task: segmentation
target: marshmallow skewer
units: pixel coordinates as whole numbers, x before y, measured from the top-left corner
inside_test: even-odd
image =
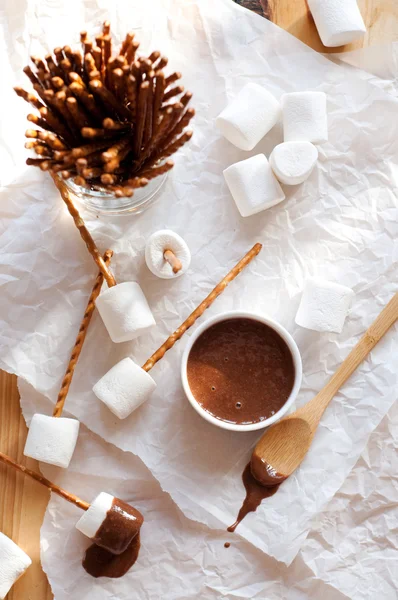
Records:
[[[62,197],[73,219],[75,224],[79,231],[82,238],[86,244],[87,248],[110,288],[116,285],[116,280],[101,255],[78,210],[73,202],[69,191],[65,183],[56,176],[51,173],[52,178]]]
[[[79,330],[60,389],[53,413],[53,417],[61,417],[66,399],[73,377],[75,368],[78,361],[95,308],[95,301],[100,293],[104,277],[101,271],[97,277],[88,301],[86,308]],[[104,255],[104,263],[108,266],[113,254],[113,250],[107,250]]]
[[[167,339],[152,355],[141,368],[146,372],[150,371],[153,367],[174,345],[195,322],[211,305],[214,301],[226,288],[259,253],[262,248],[262,244],[256,243],[253,247],[230,271],[215,287],[210,293],[189,316]]]
[[[182,275],[188,270],[191,260],[191,254],[189,248],[184,239],[172,230],[165,229],[154,232],[149,238],[146,243],[145,250],[145,260],[149,269],[153,274],[162,279],[174,279]]]
[[[97,545],[105,549],[112,554],[118,555],[123,553],[139,531],[144,519],[141,513],[132,506],[104,492],[100,493],[91,504],[58,486],[38,473],[18,463],[8,456],[0,452],[0,461],[29,477],[33,479],[48,489],[84,511],[83,515],[76,524],[76,528],[93,541]],[[109,520],[108,515],[111,510],[113,514]]]
[[[0,453],[0,461],[29,477],[33,479],[51,491],[83,510],[86,511],[90,508],[90,504],[58,486],[44,477],[40,474],[18,463],[8,456],[1,452]]]
[[[36,413],[32,418],[24,450],[25,455],[34,459],[63,468],[68,468],[75,449],[79,433],[80,422],[75,419],[62,417],[62,413],[77,362],[79,358],[88,328],[95,306],[95,302],[100,292],[104,280],[101,271],[97,277],[87,305],[75,344],[61,386],[56,404],[52,416]],[[113,253],[109,249],[104,255],[104,265],[108,264]]]

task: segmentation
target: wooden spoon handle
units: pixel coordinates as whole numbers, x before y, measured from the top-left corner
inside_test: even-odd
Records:
[[[364,335],[356,345],[326,385],[311,402],[317,405],[317,409],[315,413],[319,420],[329,403],[338,391],[377,344],[390,328],[398,319],[398,294],[397,292],[387,305],[378,316],[371,326],[367,330]]]

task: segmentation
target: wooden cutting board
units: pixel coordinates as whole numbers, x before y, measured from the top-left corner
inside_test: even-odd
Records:
[[[47,492],[18,474],[0,466],[0,530],[10,537],[23,548],[32,558],[33,564],[26,574],[14,587],[6,600],[51,600],[52,596],[51,591],[40,565],[39,540],[40,528],[48,498]],[[269,19],[291,33],[316,50],[329,51],[322,46],[305,0],[236,0],[240,4]],[[20,409],[16,378],[0,371],[0,442],[2,450],[33,468],[37,467],[34,460],[26,460],[23,456],[23,449],[26,437],[26,427]],[[344,50],[380,43],[398,41],[398,0],[359,0],[360,8],[368,29],[365,38],[354,45],[344,48]]]

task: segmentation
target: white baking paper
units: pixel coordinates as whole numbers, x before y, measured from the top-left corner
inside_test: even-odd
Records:
[[[106,440],[139,456],[187,516],[215,528],[224,528],[234,520],[244,494],[239,475],[259,434],[226,433],[204,422],[190,407],[182,392],[179,376],[181,352],[186,342],[181,341],[151,373],[160,386],[152,399],[121,423],[91,393],[92,384],[110,367],[129,352],[141,364],[256,240],[265,244],[262,253],[210,308],[209,315],[235,308],[268,313],[287,327],[296,339],[303,356],[304,376],[299,405],[311,398],[324,384],[360,336],[398,288],[396,280],[398,101],[373,85],[360,71],[332,63],[272,24],[223,0],[218,2],[174,0],[119,2],[105,8],[101,2],[57,2],[31,2],[25,19],[16,18],[5,38],[5,49],[12,58],[9,85],[21,80],[20,71],[29,53],[76,39],[83,23],[91,30],[105,18],[111,18],[118,35],[134,26],[146,49],[161,48],[169,57],[172,68],[184,72],[184,85],[193,91],[196,111],[193,141],[178,154],[175,167],[158,203],[139,218],[101,218],[85,212],[86,221],[101,249],[115,248],[114,269],[118,281],[137,279],[147,295],[159,327],[133,344],[113,345],[95,314],[67,402],[67,410]],[[1,196],[0,281],[2,286],[0,367],[20,375],[54,402],[96,271],[48,176],[29,168],[5,185]],[[392,330],[339,394],[327,412],[303,468],[236,531],[265,553],[290,564],[307,536],[312,522],[340,487],[364,448],[369,436],[392,405],[397,395],[396,353],[398,344],[396,330]],[[253,218],[241,219],[222,179],[223,168],[258,151],[269,152],[282,138],[278,127],[251,153],[243,153],[218,136],[213,119],[246,81],[261,83],[279,98],[283,92],[315,89],[327,92],[330,129],[329,142],[321,146],[319,165],[304,185],[286,190],[287,201]],[[315,334],[293,325],[304,277],[318,274],[351,287],[356,295],[342,334]],[[184,236],[194,255],[189,273],[173,282],[160,281],[146,270],[143,255],[145,240],[153,231],[168,226]],[[6,130],[5,164],[11,165],[2,180],[6,182],[13,164],[22,171],[22,136],[16,129],[12,136]],[[17,124],[28,109],[6,90],[2,102]]]
[[[43,567],[49,578],[56,600],[78,597],[85,600],[155,600],[159,598],[170,600],[201,600],[225,598],[229,600],[306,600],[310,598],[328,600],[373,600],[377,598],[395,600],[398,583],[396,564],[398,549],[396,532],[398,491],[394,442],[398,435],[398,407],[396,403],[369,439],[368,446],[340,490],[313,523],[311,532],[293,563],[288,567],[267,556],[239,537],[220,530],[210,529],[186,518],[159,485],[137,456],[121,451],[106,443],[83,427],[75,455],[67,472],[42,464],[44,473],[68,490],[89,501],[100,491],[107,491],[131,503],[142,511],[145,521],[142,531],[142,547],[138,561],[129,573],[120,580],[93,579],[83,571],[81,561],[89,541],[74,528],[81,511],[53,494],[41,531],[41,555]],[[25,417],[29,420],[33,409],[48,413],[52,404],[20,378],[19,386]],[[227,550],[223,545],[227,540],[232,544]]]

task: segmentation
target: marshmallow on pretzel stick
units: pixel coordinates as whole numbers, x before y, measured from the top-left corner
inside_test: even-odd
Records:
[[[218,284],[181,325],[167,339],[141,367],[135,363],[130,357],[126,357],[109,370],[95,385],[93,389],[95,394],[118,418],[123,419],[127,417],[150,397],[156,387],[156,383],[148,373],[153,367],[174,345],[225,289],[230,282],[236,278],[239,274],[260,252],[262,245],[258,242],[233,268]]]
[[[115,555],[119,555],[123,553],[138,534],[144,519],[139,511],[127,503],[104,492],[100,493],[91,504],[83,500],[77,496],[63,489],[40,474],[18,463],[8,456],[0,452],[0,461],[36,481],[51,491],[86,512],[76,524],[76,528],[87,536],[97,545]]]
[[[152,234],[147,241],[145,249],[145,257],[146,263],[150,271],[159,278],[166,279],[170,279],[178,277],[184,274],[189,267],[191,259],[191,253],[186,243],[181,236],[170,230],[159,230]]]
[[[68,467],[76,446],[80,424],[76,419],[62,417],[63,410],[67,396],[78,360],[82,349],[95,307],[95,301],[100,292],[104,277],[101,272],[97,276],[89,298],[79,330],[61,386],[52,416],[40,414],[33,414],[24,451],[24,455],[43,462],[64,468]],[[104,255],[103,261],[107,267],[114,252],[108,249]]]
[[[156,323],[154,319],[146,299],[138,283],[134,282],[125,282],[118,285],[107,264],[101,256],[92,238],[78,212],[65,182],[53,177],[58,188],[89,250],[100,270],[108,286],[108,290],[102,292],[96,302],[97,308],[113,342],[118,343],[132,340],[144,333]]]

